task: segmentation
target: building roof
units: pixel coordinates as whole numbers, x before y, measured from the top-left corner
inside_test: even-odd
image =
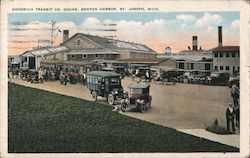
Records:
[[[239,46],[221,46],[211,49],[211,51],[216,52],[239,52],[239,48],[240,50]]]
[[[78,65],[82,66],[85,65],[92,64],[95,62],[81,61],[73,61],[59,60],[41,60],[41,63],[44,64],[59,64],[70,65],[74,66]]]
[[[130,88],[146,88],[150,87],[150,84],[144,83],[132,83],[127,87]]]
[[[147,59],[149,58],[145,59],[125,59],[124,61],[128,62],[129,63],[144,63],[157,64],[167,60],[174,60],[171,58],[155,58],[149,59],[151,58]]]
[[[120,64],[125,64],[128,62],[121,60],[94,60],[95,62],[100,63],[108,63],[117,64],[115,63]]]
[[[106,38],[104,37],[97,36],[86,34],[80,33],[78,33],[76,34],[60,45],[64,45],[67,42],[75,37],[75,36],[80,35],[84,36],[85,37],[94,43],[102,47],[103,48],[108,48],[114,50],[122,51],[123,50],[132,50],[141,52],[156,53],[156,52],[152,50],[152,49],[147,46],[143,44],[141,44],[130,42],[119,40]]]
[[[114,51],[110,49],[98,49],[94,48],[92,49],[82,49],[76,50],[78,49],[72,50],[67,54],[111,54],[118,55],[119,53]]]
[[[118,77],[121,75],[115,72],[109,71],[91,71],[86,74],[92,76],[107,77]]]
[[[70,49],[68,47],[64,46],[59,46],[57,47],[42,48],[40,49],[29,50],[20,55],[21,56],[28,56],[26,57],[33,56],[37,56],[46,55],[60,53],[60,52],[69,51]]]

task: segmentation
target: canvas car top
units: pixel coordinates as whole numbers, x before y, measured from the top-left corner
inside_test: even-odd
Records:
[[[115,72],[109,71],[91,71],[86,74],[92,76],[109,77],[117,77],[121,75]]]
[[[148,88],[150,85],[151,84],[141,83],[133,83],[129,85],[128,88]]]

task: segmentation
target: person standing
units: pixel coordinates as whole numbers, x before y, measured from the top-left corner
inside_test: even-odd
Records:
[[[84,71],[83,76],[83,85],[86,85],[86,73]]]
[[[237,126],[239,130],[240,128],[240,108],[241,107],[237,106],[236,105],[235,110],[236,124],[236,128]]]
[[[67,73],[65,73],[64,78],[64,84],[66,87],[68,80],[69,82],[69,77]]]
[[[60,77],[59,75],[60,80],[60,83],[63,84],[65,76],[64,75],[62,71],[60,71]]]
[[[40,68],[38,72],[38,78],[41,82],[42,84],[43,82],[43,72],[41,68]]]
[[[232,131],[234,134],[235,130],[234,119],[235,111],[232,104],[230,102],[229,104],[226,111],[226,117],[227,127],[227,131],[230,132],[230,123],[231,125]]]
[[[239,90],[236,84],[234,84],[231,88],[231,97],[233,98],[234,106],[237,107],[238,105],[239,91]]]

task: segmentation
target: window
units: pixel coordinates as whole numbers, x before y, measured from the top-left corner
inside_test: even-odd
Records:
[[[194,67],[194,64],[192,62],[191,64],[191,69],[195,68]]]
[[[184,69],[184,63],[179,63],[179,67],[180,69]]]
[[[220,70],[223,70],[223,66],[220,66]]]
[[[218,53],[215,53],[214,56],[215,57],[217,58],[218,57]]]
[[[87,58],[87,55],[85,54],[84,53],[82,57],[84,58]]]
[[[205,63],[205,70],[210,70],[210,64],[209,63]]]
[[[140,94],[142,94],[142,89],[135,88],[131,88],[130,91],[131,94],[135,93]]]
[[[110,78],[110,85],[115,85],[119,84],[119,78]]]
[[[94,58],[95,56],[95,58],[99,58],[99,54],[95,54]]]
[[[214,66],[214,70],[218,71],[218,66]]]
[[[228,53],[226,53],[226,57],[230,57],[230,54]]]
[[[81,44],[81,40],[79,38],[77,41],[77,46],[80,46]]]
[[[233,58],[234,56],[235,58],[235,53],[234,52],[231,54]]]
[[[230,67],[228,66],[226,66],[226,70],[230,70]]]
[[[223,57],[223,53],[219,53],[220,57],[222,58]]]

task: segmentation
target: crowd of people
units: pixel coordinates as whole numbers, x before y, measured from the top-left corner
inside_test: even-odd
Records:
[[[239,86],[236,84],[234,84],[231,88],[231,96],[233,100],[233,104],[231,103],[230,102],[226,110],[226,114],[227,130],[228,132],[235,133],[236,129],[235,130],[235,125],[239,130],[240,128],[240,104],[239,99],[240,93]]]

